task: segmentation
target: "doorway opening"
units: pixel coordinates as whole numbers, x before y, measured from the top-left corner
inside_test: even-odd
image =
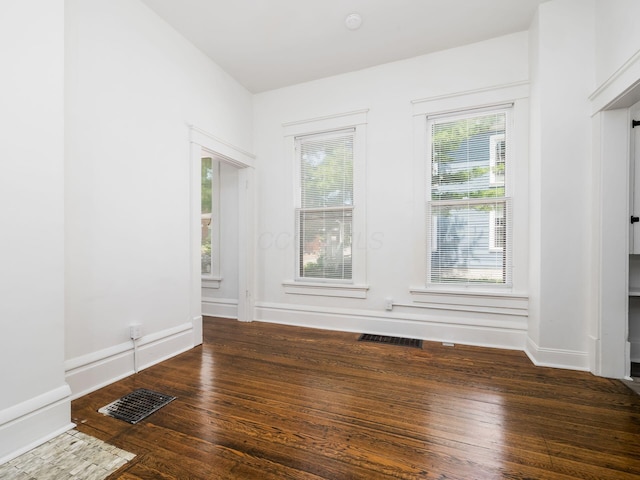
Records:
[[[202,344],[202,314],[207,313],[236,318],[240,321],[252,321],[254,317],[254,238],[254,156],[192,125],[190,131],[191,142],[190,165],[191,174],[190,187],[190,310],[194,327],[194,345]],[[203,289],[209,301],[207,307],[218,310],[203,312]]]
[[[239,214],[238,209],[238,168],[226,162],[214,154],[203,150],[200,167],[201,177],[201,247],[202,315],[238,319],[238,239]]]

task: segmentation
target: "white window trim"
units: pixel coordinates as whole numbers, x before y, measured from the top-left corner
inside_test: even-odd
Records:
[[[210,276],[202,276],[202,288],[215,289],[219,289],[223,280],[223,278],[219,276],[218,277]]]
[[[221,275],[220,266],[220,198],[220,160],[216,155],[204,150],[202,152],[202,158],[212,158],[212,195],[211,222],[212,226],[211,239],[212,244],[211,253],[211,273],[207,274],[201,274],[202,285],[204,288],[219,289],[223,279]]]
[[[416,303],[425,296],[445,291],[450,305],[458,305],[469,294],[484,296],[490,300],[496,294],[511,294],[526,297],[528,289],[528,250],[529,246],[528,229],[528,160],[529,86],[526,81],[413,101],[414,157],[414,208],[413,255],[416,260],[413,264],[409,289]],[[427,173],[428,143],[427,117],[461,114],[502,107],[506,104],[512,105],[512,126],[508,140],[511,157],[517,159],[507,168],[505,180],[512,194],[505,192],[507,197],[512,198],[512,269],[510,285],[468,284],[461,285],[445,284],[426,284],[428,247],[426,225],[428,198],[429,192],[425,180]]]
[[[366,141],[367,109],[287,123],[283,124],[286,154],[293,173],[293,195],[291,201],[291,238],[296,238],[296,207],[299,195],[299,167],[295,152],[295,137],[299,136],[325,133],[350,128],[355,129],[354,148],[353,195],[354,199],[353,216],[353,226],[354,238],[352,248],[352,277],[351,281],[310,279],[298,278],[298,263],[296,255],[297,247],[293,241],[286,252],[291,260],[290,275],[291,280],[287,279],[282,282],[285,293],[290,294],[353,298],[365,299],[369,287],[366,282],[366,243],[357,239],[366,239]]]
[[[499,141],[505,141],[505,134],[497,134],[495,135],[491,135],[489,140],[490,146],[490,186],[501,186],[505,184],[504,180],[500,181],[496,181],[496,177],[495,170],[497,165],[496,150],[496,146]]]
[[[503,251],[503,247],[496,245],[496,219],[495,210],[491,210],[489,213],[489,243],[488,247],[490,252],[499,252]],[[505,233],[507,236],[507,243],[509,236],[506,231]],[[505,210],[505,217],[509,216]]]
[[[431,222],[431,226],[430,251],[432,252],[436,252],[438,248],[438,215],[429,215]]]

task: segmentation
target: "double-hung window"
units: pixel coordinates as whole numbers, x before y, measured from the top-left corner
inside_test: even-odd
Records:
[[[295,138],[295,151],[299,177],[296,214],[296,237],[297,253],[296,276],[298,280],[308,280],[351,283],[353,279],[353,256],[354,176],[354,151],[355,129],[350,128],[321,134],[299,136]]]
[[[509,168],[509,129],[511,109],[506,107],[488,110],[429,117],[427,123],[428,135],[427,202],[426,207],[427,217],[427,284],[456,284],[460,285],[477,284],[511,285],[511,201],[506,172]]]
[[[367,238],[366,227],[366,141],[367,109],[285,123],[284,128],[286,152],[291,162],[292,199],[291,238],[295,241],[287,243],[286,252],[291,261],[290,279],[283,280],[284,291],[288,294],[311,295],[363,299],[367,298],[366,269]]]

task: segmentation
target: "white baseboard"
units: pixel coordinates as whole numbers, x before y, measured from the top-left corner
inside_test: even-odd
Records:
[[[117,381],[134,373],[134,355],[133,342],[130,341],[86,355],[65,361],[66,380],[71,389],[71,399],[75,399]],[[186,351],[194,347],[194,325],[190,322],[176,327],[141,337],[138,341],[138,369],[142,370]]]
[[[230,299],[210,297],[202,297],[202,314],[208,316],[234,319],[238,318],[238,299]]]
[[[590,371],[590,366],[589,353],[585,352],[544,348],[540,347],[531,339],[527,337],[525,352],[536,366],[540,366],[583,371]]]
[[[75,426],[70,421],[70,399],[71,390],[66,384],[22,403],[0,411],[0,465],[42,444]]]
[[[435,341],[518,350],[524,350],[527,335],[525,322],[506,320],[481,320],[466,318],[446,318],[446,320],[425,314],[416,314],[366,310],[354,310],[284,304],[256,303],[256,321],[332,330],[406,337]]]

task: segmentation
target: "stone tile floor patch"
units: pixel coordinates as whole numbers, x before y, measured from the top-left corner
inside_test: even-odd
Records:
[[[62,479],[85,480],[102,480],[134,458],[135,455],[108,444],[98,439],[82,433],[76,430],[71,430],[28,452],[0,466],[0,479],[7,480],[55,480]]]

